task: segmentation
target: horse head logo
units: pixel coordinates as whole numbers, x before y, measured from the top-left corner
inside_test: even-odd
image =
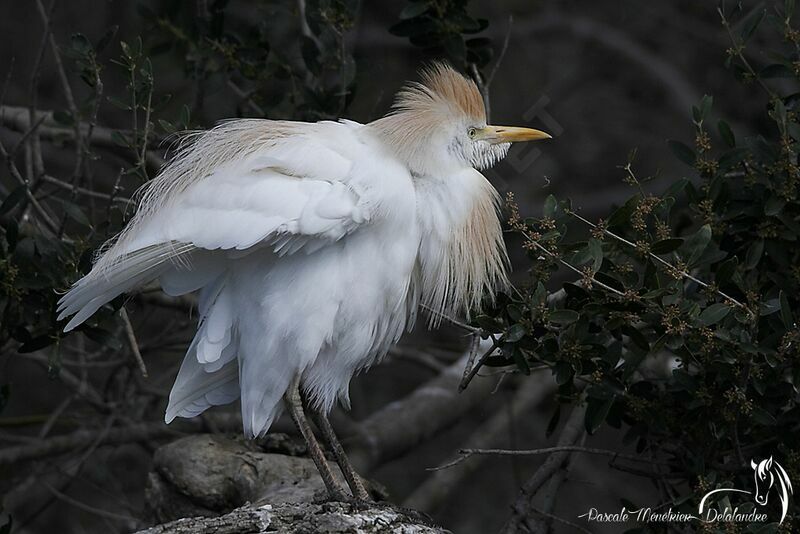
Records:
[[[789,495],[793,494],[793,489],[789,478],[786,472],[781,465],[771,457],[757,463],[751,459],[751,467],[754,471],[755,491],[754,495],[756,503],[762,506],[767,505],[769,494],[773,487],[776,487],[782,510],[781,523],[787,514],[789,503]]]
[[[778,493],[782,512],[780,523],[785,519],[789,506],[789,496],[793,494],[793,489],[788,475],[781,465],[771,457],[757,462],[751,459],[751,467],[754,471],[755,492],[733,488],[719,488],[706,493],[700,502],[699,513],[702,518],[707,506],[712,496],[721,493],[729,493],[752,494],[757,504],[761,506],[767,505],[769,494],[774,488]]]

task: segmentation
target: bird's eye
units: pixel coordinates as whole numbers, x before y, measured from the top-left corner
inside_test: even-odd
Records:
[[[477,129],[473,127],[470,127],[468,130],[468,135],[469,137],[474,139],[477,134]]]

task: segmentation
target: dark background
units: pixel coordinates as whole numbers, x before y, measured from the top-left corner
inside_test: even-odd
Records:
[[[538,127],[555,134],[552,143],[513,148],[508,160],[486,173],[501,192],[513,191],[524,213],[538,214],[548,193],[570,198],[584,214],[600,218],[629,193],[620,167],[636,147],[639,176],[653,176],[652,188],[681,176],[683,169],[668,152],[667,138],[692,140],[691,107],[706,93],[715,95],[714,111],[736,127],[751,123],[760,109],[749,103],[756,88],[737,85],[723,65],[728,41],[712,1],[625,2],[545,1],[475,1],[470,13],[490,20],[484,35],[492,38],[497,58],[506,38],[508,43],[490,89],[492,123]],[[401,503],[431,474],[425,469],[446,461],[484,421],[493,416],[515,422],[491,438],[496,447],[536,448],[548,444],[544,430],[553,408],[551,394],[519,414],[510,409],[513,390],[508,381],[458,422],[408,453],[368,474],[386,486],[394,502]],[[366,123],[387,111],[394,93],[429,57],[386,30],[396,22],[405,2],[363,2],[358,21],[346,41],[357,62],[357,92],[346,117]],[[427,511],[444,526],[460,534],[495,531],[502,523],[521,483],[543,459],[488,458],[471,460],[477,468]],[[155,443],[98,447],[66,493],[93,508],[136,517],[142,509],[144,482]],[[8,346],[0,356],[0,381],[11,383],[15,393],[0,420],[0,443],[10,445],[36,433],[35,426],[70,393],[58,379],[49,379],[34,355],[21,356]],[[42,493],[24,472],[0,472],[0,491],[10,491],[6,504],[25,532],[123,532],[132,525],[79,507],[65,499],[51,499],[46,507],[30,506],[25,492]],[[8,80],[2,104],[25,107],[30,102],[29,79],[43,28],[32,1],[0,1],[0,77]],[[616,510],[623,496],[644,501],[653,488],[635,477],[609,469],[607,459],[579,457],[554,512],[571,521],[591,507]],[[104,56],[118,55],[118,40],[131,41],[146,31],[133,1],[58,1],[51,21],[57,42],[64,43],[77,31],[96,41],[113,24],[120,30]],[[359,421],[382,406],[409,393],[434,375],[431,369],[395,354],[384,364],[353,381],[353,412],[334,419]],[[146,386],[166,395],[192,331],[192,317],[176,312],[148,313],[135,302],[128,309],[138,334],[161,331],[168,340],[156,350],[144,351],[151,374]],[[192,97],[179,54],[165,54],[154,61],[156,91],[174,94],[167,116]],[[430,352],[444,363],[451,362],[467,344],[462,330],[446,325],[432,334],[421,325],[403,342],[406,346],[444,349]],[[210,80],[204,102],[192,119],[205,127],[238,112],[226,84]],[[65,107],[51,57],[46,53],[38,87],[38,108],[59,110]],[[233,18],[269,17],[275,7],[266,2],[231,1],[228,13]],[[128,116],[110,106],[102,106],[97,122],[109,127],[127,127]],[[275,27],[273,47],[296,48],[299,27]],[[79,428],[91,411],[80,408],[58,422],[56,431]],[[110,66],[103,72],[107,95],[123,90],[124,78]],[[607,430],[591,438],[591,445],[622,449],[619,436]],[[99,183],[113,183],[114,161],[110,158],[105,171],[95,170]],[[64,468],[60,459],[33,466],[33,474]],[[11,145],[20,135],[0,127],[1,138]],[[158,419],[159,406],[147,407]],[[596,532],[617,532],[614,525]],[[518,244],[508,243],[513,256]],[[104,374],[103,366],[89,371]],[[540,387],[532,380],[525,387]]]

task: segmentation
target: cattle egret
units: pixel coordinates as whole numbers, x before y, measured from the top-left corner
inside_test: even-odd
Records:
[[[488,126],[482,96],[474,83],[445,64],[435,64],[422,72],[422,83],[410,83],[398,93],[391,113],[366,125],[347,120],[312,123],[250,119],[232,120],[193,136],[142,193],[138,209],[122,233],[101,251],[90,273],[78,281],[59,302],[59,319],[72,316],[63,330],[73,330],[114,297],[157,279],[166,294],[176,296],[199,290],[199,323],[170,394],[165,420],[196,416],[210,407],[240,400],[245,436],[263,436],[286,406],[300,431],[333,499],[345,498],[344,488],[335,480],[304,414],[307,410],[330,447],[355,498],[369,499],[361,480],[351,467],[326,417],[338,399],[347,408],[350,377],[381,359],[406,329],[412,328],[420,304],[433,311],[430,320],[468,312],[507,283],[507,257],[497,213],[498,193],[477,169],[487,168],[505,156],[512,142],[548,139],[550,135],[531,128]]]

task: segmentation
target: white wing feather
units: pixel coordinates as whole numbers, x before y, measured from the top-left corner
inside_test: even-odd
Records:
[[[197,160],[199,150],[214,153],[215,148],[204,141],[206,136],[216,139],[226,132],[233,136],[272,122],[247,120],[223,124],[201,137],[178,158],[178,167],[188,159],[194,164],[194,172],[209,170],[206,176],[172,177],[183,182],[178,186],[156,182],[151,188],[160,188],[162,194],[155,207],[147,204],[148,196],[139,210],[148,217],[136,217],[114,245],[99,258],[91,272],[78,282],[59,302],[59,319],[74,315],[65,328],[67,332],[81,324],[104,304],[120,294],[160,277],[165,291],[174,295],[198,289],[217,276],[224,267],[224,256],[210,254],[206,251],[247,251],[256,247],[271,246],[279,256],[307,248],[309,252],[338,240],[370,220],[370,204],[363,191],[357,192],[350,182],[351,163],[346,152],[358,149],[352,123],[292,123],[297,130],[274,144],[267,135],[260,147],[252,148],[242,139],[240,157],[233,156],[212,169]],[[332,138],[338,144],[330,147]],[[170,176],[169,167],[164,174]]]

